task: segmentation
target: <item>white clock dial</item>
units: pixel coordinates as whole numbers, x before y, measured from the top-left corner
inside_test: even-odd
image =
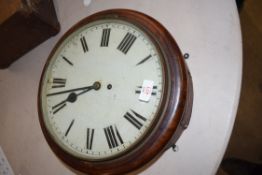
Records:
[[[57,49],[50,60],[49,64],[44,75],[41,94],[42,108],[44,115],[44,122],[49,132],[59,145],[66,151],[80,158],[99,160],[115,156],[128,150],[142,139],[150,131],[152,123],[156,120],[156,115],[160,106],[165,83],[162,65],[162,58],[157,49],[146,33],[130,23],[119,20],[101,20],[99,21],[90,23],[70,34]]]

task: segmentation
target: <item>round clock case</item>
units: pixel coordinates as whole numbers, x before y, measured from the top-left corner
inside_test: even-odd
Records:
[[[75,170],[89,174],[124,174],[141,170],[147,167],[163,154],[165,150],[173,146],[184,130],[188,126],[192,110],[193,96],[192,80],[187,66],[177,44],[171,35],[161,24],[151,17],[136,11],[124,9],[114,9],[96,13],[84,19],[79,22],[66,32],[53,49],[47,61],[43,71],[39,86],[38,101],[38,106],[39,118],[42,130],[47,141],[54,153],[64,162]],[[59,122],[63,123],[68,118],[59,115],[67,116],[73,112],[90,113],[99,103],[91,104],[95,107],[77,108],[74,102],[78,103],[85,95],[87,100],[92,100],[92,94],[98,94],[97,97],[102,98],[106,101],[108,97],[101,97],[102,91],[108,91],[108,93],[126,93],[121,88],[118,92],[112,91],[117,88],[117,83],[105,83],[103,79],[96,80],[97,74],[92,75],[82,75],[80,79],[80,84],[83,82],[82,86],[86,86],[85,77],[87,77],[89,87],[67,89],[66,80],[52,75],[60,71],[62,75],[68,75],[60,66],[65,64],[72,69],[81,70],[74,65],[75,58],[68,58],[61,53],[68,47],[66,43],[74,43],[71,45],[78,45],[78,50],[71,51],[71,57],[75,55],[85,55],[85,53],[92,49],[92,43],[88,42],[90,37],[85,38],[81,32],[97,26],[96,30],[101,30],[102,39],[100,47],[107,47],[118,39],[109,38],[114,35],[106,30],[102,30],[111,26],[111,31],[123,29],[127,33],[122,41],[119,39],[118,47],[111,50],[105,56],[109,55],[107,59],[114,59],[109,53],[123,54],[120,59],[124,59],[136,47],[134,43],[139,42],[139,39],[147,43],[144,48],[148,48],[151,54],[140,61],[134,67],[142,66],[152,64],[152,71],[159,72],[151,75],[161,75],[159,79],[159,96],[155,103],[157,107],[153,108],[150,115],[144,116],[130,108],[129,112],[123,114],[127,120],[124,124],[128,132],[132,133],[132,126],[137,132],[141,129],[140,133],[134,141],[125,142],[126,137],[121,136],[124,127],[120,130],[122,123],[118,125],[108,124],[103,126],[104,130],[87,128],[87,137],[86,149],[72,146],[82,143],[80,138],[79,143],[71,137],[67,139],[74,125],[75,119],[72,120],[62,133]],[[141,82],[137,87],[133,87],[138,106],[150,104],[150,100],[145,98],[153,98],[155,85],[149,85],[150,94],[143,94],[144,83]],[[96,124],[97,122],[89,117],[82,120],[82,124],[86,123],[98,128],[103,124],[102,120],[104,116],[100,116],[101,124]],[[81,69],[91,69],[98,67],[101,63],[98,58],[89,58],[87,55],[85,59],[95,60],[90,67]],[[99,132],[101,135],[104,131],[105,136],[99,144],[93,145],[95,141],[98,142],[98,136],[93,135]],[[112,66],[116,62],[106,62],[108,69],[118,69],[119,66]],[[113,104],[107,103],[108,108],[112,108],[112,111],[119,111]],[[143,119],[150,117],[150,122],[144,125],[141,124]],[[130,81],[138,79],[137,75],[132,78],[132,74],[128,74]],[[74,129],[74,136],[81,135],[80,131]],[[54,101],[64,99],[57,107]],[[108,150],[103,150],[103,144],[103,139]],[[100,146],[102,151],[91,151]],[[150,59],[155,59],[155,64],[150,63]],[[150,73],[150,69],[146,70],[145,75]],[[140,99],[141,94],[148,96]],[[125,97],[128,99],[124,103],[128,103],[129,97]],[[117,82],[121,84],[121,78]],[[63,92],[60,94],[54,94],[57,92]],[[101,108],[101,114],[103,114],[103,108]],[[73,36],[77,38],[74,42]],[[100,49],[96,54],[102,52]],[[60,59],[63,63],[56,61]],[[123,123],[126,120],[120,119]],[[119,37],[115,33],[115,38]],[[135,89],[140,87],[140,91]],[[68,107],[64,109],[66,103]],[[104,111],[108,114],[108,109]],[[120,68],[122,72],[126,71]],[[132,60],[136,58],[128,58]],[[134,138],[128,135],[127,137]]]

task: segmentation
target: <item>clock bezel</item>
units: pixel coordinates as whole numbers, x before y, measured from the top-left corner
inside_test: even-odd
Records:
[[[91,155],[99,155],[97,154],[92,154],[92,150],[87,150],[89,153],[85,155],[84,154],[85,151],[80,151],[75,149],[71,147],[70,143],[66,141],[68,143],[64,143],[65,140],[67,140],[65,136],[61,136],[59,137],[54,129],[54,123],[48,119],[49,117],[54,118],[54,116],[50,116],[48,111],[43,110],[44,116],[44,122],[46,126],[49,133],[58,144],[68,153],[80,159],[94,161],[100,161],[105,160],[112,159],[118,156],[121,156],[121,154],[125,154],[135,145],[146,136],[146,133],[150,133],[151,129],[151,126],[157,118],[155,114],[150,121],[149,126],[143,127],[146,128],[142,133],[132,144],[128,145],[122,146],[122,150],[118,150],[119,147],[114,148],[114,153],[110,155],[110,153],[106,155],[101,155],[96,157]],[[47,69],[44,70],[44,75],[41,87],[44,87],[42,92],[42,109],[46,109],[46,91],[47,85],[49,81],[48,78],[54,66],[54,62],[56,62],[58,56],[68,43],[72,39],[84,31],[88,30],[92,30],[93,28],[97,28],[97,26],[110,24],[108,26],[114,25],[115,26],[121,25],[127,27],[129,32],[130,28],[132,33],[135,31],[139,33],[137,37],[141,34],[147,41],[151,43],[151,39],[148,38],[147,34],[144,35],[142,31],[138,28],[130,23],[126,23],[126,22],[122,20],[112,19],[103,19],[92,22],[88,23],[78,28],[72,33],[63,40],[57,49],[56,48],[54,54],[51,54]],[[150,46],[156,51],[157,55],[153,57],[159,57],[159,67],[161,64],[161,79],[162,83],[161,88],[157,88],[161,91],[160,95],[154,98],[159,98],[158,103],[161,104],[162,102],[162,88],[165,84],[164,78],[165,78],[162,68],[163,59],[157,48]],[[155,112],[157,113],[159,110],[159,106],[157,106]],[[101,81],[102,87],[103,85],[103,81]],[[153,53],[150,54],[154,55]]]
[[[121,174],[140,169],[157,159],[172,143],[173,137],[185,110],[186,106],[186,101],[188,94],[188,81],[187,68],[184,62],[183,57],[176,43],[169,32],[158,22],[154,19],[142,13],[136,11],[124,9],[115,9],[100,12],[83,19],[67,31],[58,42],[50,54],[45,66],[43,70],[39,86],[38,99],[38,105],[39,119],[42,130],[47,141],[51,148],[57,156],[70,166],[79,171],[91,174]],[[41,98],[44,73],[47,68],[52,57],[56,51],[66,38],[78,29],[82,27],[86,24],[100,19],[119,19],[131,23],[147,34],[164,59],[163,66],[165,82],[164,91],[160,108],[158,114],[159,121],[155,121],[152,125],[152,130],[145,135],[145,138],[135,145],[135,147],[124,153],[109,159],[96,161],[86,160],[75,157],[64,150],[55,142],[44,124]]]

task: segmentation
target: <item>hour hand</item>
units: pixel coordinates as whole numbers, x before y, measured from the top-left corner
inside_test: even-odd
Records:
[[[63,101],[57,104],[52,107],[53,113],[54,114],[61,110],[62,109],[66,106],[66,100],[63,100]]]
[[[100,89],[101,86],[99,82],[95,82],[93,85],[83,89],[82,90],[82,91],[83,92],[80,92],[76,94],[75,91],[77,91],[81,90],[79,87],[78,89],[77,87],[78,90],[73,89],[74,91],[70,90],[58,92],[57,93],[53,93],[53,95],[57,95],[59,94],[71,92],[66,99],[57,104],[52,107],[53,113],[54,114],[61,110],[62,109],[67,105],[67,102],[74,103],[76,100],[77,102],[77,97],[91,90],[92,89],[96,90]]]
[[[66,93],[69,93],[79,91],[87,92],[91,90],[96,90],[100,89],[101,85],[99,82],[95,82],[93,85],[89,86],[82,87],[80,88],[76,88],[68,90],[56,92],[47,94],[47,96],[51,96],[58,95]]]

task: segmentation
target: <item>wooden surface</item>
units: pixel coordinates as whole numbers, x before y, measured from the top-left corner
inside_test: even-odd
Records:
[[[39,87],[38,100],[39,118],[43,132],[50,146],[59,158],[76,170],[91,174],[124,174],[144,168],[161,156],[167,148],[171,147],[188,124],[191,115],[193,99],[193,95],[192,80],[183,57],[176,43],[166,29],[159,23],[150,17],[138,12],[127,10],[119,9],[117,10],[110,10],[98,13],[84,19],[72,27],[59,41],[51,53],[44,69]],[[53,140],[44,123],[43,114],[41,106],[42,101],[41,96],[42,92],[43,76],[48,66],[51,59],[59,47],[68,36],[86,24],[101,19],[120,19],[131,23],[135,25],[145,32],[149,36],[156,46],[162,56],[162,61],[165,74],[163,100],[162,98],[160,109],[157,113],[157,117],[150,131],[144,136],[145,137],[126,153],[110,159],[98,161],[85,160],[77,158],[67,153]]]
[[[31,1],[13,0],[9,1],[1,0],[0,3],[0,49],[0,68],[4,68],[8,67],[11,63],[36,46],[50,37],[54,35],[59,32],[60,28],[56,15],[52,0],[29,0]]]
[[[22,1],[20,0],[7,0],[9,1],[4,0],[0,0],[0,24],[1,24],[6,20],[11,17],[14,13],[22,8]]]

